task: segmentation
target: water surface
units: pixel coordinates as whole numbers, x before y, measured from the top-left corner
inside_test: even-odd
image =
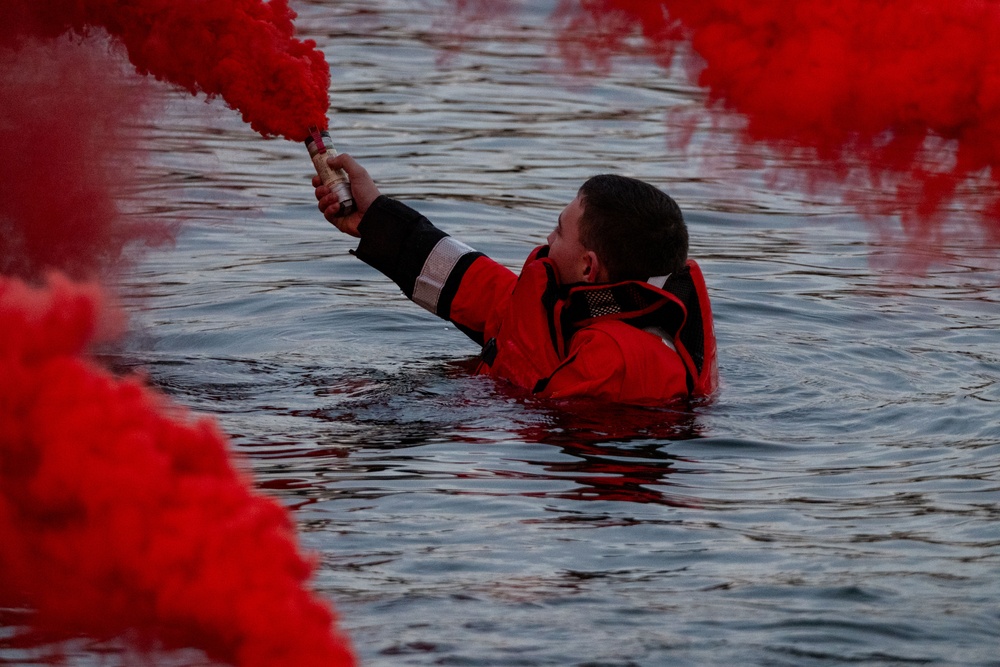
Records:
[[[299,4],[301,29],[324,47],[334,70],[332,132],[336,145],[361,159],[386,193],[413,204],[444,229],[514,269],[546,235],[585,177],[610,170],[650,180],[674,194],[687,215],[695,255],[707,275],[716,316],[722,388],[714,401],[686,409],[655,411],[529,400],[467,370],[478,350],[461,333],[406,301],[391,283],[347,253],[356,245],[321,219],[312,200],[309,159],[301,145],[259,139],[229,110],[164,89],[162,122],[146,131],[154,151],[130,206],[136,215],[182,220],[175,247],[150,255],[123,280],[124,300],[134,314],[133,333],[113,363],[143,370],[178,402],[218,418],[261,486],[293,509],[305,545],[321,557],[316,587],[335,604],[364,665],[999,665],[994,646],[1000,634],[1000,372],[997,249],[952,237],[920,275],[901,271],[902,250],[838,199],[772,185],[759,171],[767,152],[739,146],[722,126],[697,132],[686,152],[672,147],[678,138],[669,113],[701,109],[702,92],[639,57],[623,57],[610,72],[569,76],[561,71],[542,9],[510,23],[481,26],[481,38],[460,44],[434,4],[401,0]],[[128,662],[128,654],[82,641],[67,650],[69,664]],[[0,664],[30,664],[33,652],[0,647]],[[165,663],[198,664],[197,655],[153,656]]]

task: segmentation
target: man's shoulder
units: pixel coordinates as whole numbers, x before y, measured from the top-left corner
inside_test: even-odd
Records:
[[[632,403],[657,404],[687,395],[687,377],[684,363],[670,341],[656,334],[617,320],[602,320],[584,327],[573,338],[571,351],[603,367],[607,374],[613,367],[621,380],[620,394],[616,400]]]
[[[663,377],[670,375],[684,376],[686,372],[684,363],[677,351],[672,339],[668,334],[641,329],[622,321],[610,319],[596,322],[582,329],[574,338],[580,337],[580,347],[587,347],[589,352],[614,357],[624,368],[628,375],[647,375],[652,374]]]
[[[596,321],[577,331],[570,343],[571,350],[586,348],[590,350],[599,349],[604,353],[617,355],[625,364],[660,360],[667,362],[679,358],[669,338],[664,338],[656,333],[641,329],[622,321],[608,318]]]

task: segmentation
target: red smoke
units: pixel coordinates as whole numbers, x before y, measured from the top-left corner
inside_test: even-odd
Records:
[[[243,119],[264,136],[280,135],[297,142],[305,139],[311,125],[327,127],[329,65],[313,41],[294,39],[293,13],[286,0],[72,0],[4,0],[4,19],[0,28],[0,46],[15,46],[26,37],[52,38],[69,31],[84,34],[101,27],[124,46],[133,65],[140,72],[182,86],[190,92],[222,97],[229,105],[242,113]]]
[[[292,524],[282,506],[254,492],[249,481],[230,461],[225,440],[212,420],[195,419],[133,378],[116,379],[86,358],[86,348],[109,327],[97,287],[82,287],[55,276],[47,289],[30,287],[18,280],[0,276],[0,518],[0,607],[31,607],[34,611],[34,627],[45,635],[115,637],[126,631],[140,644],[200,648],[212,659],[243,666],[287,665],[325,667],[355,664],[345,640],[333,634],[331,609],[305,589],[312,567],[299,555]]]
[[[921,0],[798,0],[561,0],[553,16],[563,54],[571,64],[608,66],[610,55],[631,48],[638,36],[652,56],[669,68],[680,46],[696,55],[685,63],[693,80],[708,92],[708,108],[735,112],[745,120],[744,141],[766,143],[788,159],[776,168],[783,175],[802,168],[808,184],[837,179],[856,191],[858,184],[885,196],[855,203],[873,213],[901,214],[914,232],[924,232],[956,200],[985,185],[985,200],[975,200],[985,233],[1000,241],[1000,195],[995,194],[1000,184],[1000,50],[993,40],[1000,31],[1000,3],[983,1]],[[515,0],[454,0],[456,7],[469,13],[513,5]]]
[[[105,39],[56,38],[67,32],[84,34],[99,26],[124,46],[137,70],[213,96],[221,95],[261,132],[302,139],[309,125],[325,125],[328,75],[325,61],[312,44],[292,39],[292,14],[285,1],[185,0],[5,0],[0,45],[0,248],[0,608],[30,609],[31,631],[40,637],[60,639],[83,634],[100,639],[124,636],[134,649],[198,647],[213,660],[244,666],[306,665],[329,667],[355,664],[346,640],[335,633],[331,608],[307,589],[313,566],[300,555],[291,518],[281,505],[259,494],[229,458],[226,441],[212,420],[194,418],[132,377],[120,380],[97,366],[86,350],[113,332],[123,315],[105,306],[95,282],[84,286],[68,279],[104,279],[138,244],[167,239],[166,230],[134,221],[119,210],[142,154],[136,131],[143,113],[142,87],[108,57]]]
[[[54,268],[75,278],[91,278],[111,273],[136,251],[149,244],[167,242],[172,238],[166,225],[137,221],[121,214],[118,203],[134,180],[134,173],[143,155],[121,120],[125,117],[138,124],[147,115],[142,85],[122,75],[124,71],[97,42],[74,45],[62,40],[45,43],[27,42],[17,51],[0,49],[0,88],[4,97],[0,114],[0,182],[4,185],[0,202],[0,274],[35,278]]]

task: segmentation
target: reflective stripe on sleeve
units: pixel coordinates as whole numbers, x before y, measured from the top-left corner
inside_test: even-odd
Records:
[[[476,252],[473,248],[449,236],[440,239],[428,255],[424,263],[420,274],[415,281],[412,299],[417,304],[431,312],[437,314],[438,303],[448,278],[462,257],[466,254]]]

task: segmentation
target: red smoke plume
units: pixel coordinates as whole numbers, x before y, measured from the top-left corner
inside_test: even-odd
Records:
[[[97,290],[53,277],[49,289],[33,288],[15,279],[0,277],[0,506],[0,607],[28,606],[35,610],[34,627],[46,635],[64,636],[80,633],[103,639],[128,631],[134,640],[167,648],[198,647],[213,659],[243,666],[332,667],[355,664],[345,640],[333,634],[331,609],[304,588],[312,568],[298,553],[292,524],[282,506],[254,492],[247,478],[231,465],[224,438],[211,420],[192,418],[134,378],[116,379],[84,356],[108,315]]]
[[[177,0],[5,0],[0,35],[0,161],[0,348],[0,608],[29,608],[32,633],[57,639],[84,634],[100,639],[125,636],[134,648],[201,648],[211,659],[242,666],[298,665],[332,667],[355,664],[346,640],[335,633],[331,608],[307,589],[312,566],[299,554],[291,518],[279,504],[258,494],[229,458],[225,441],[213,421],[191,417],[133,377],[120,380],[99,368],[85,352],[91,342],[110,332],[119,314],[103,305],[98,287],[73,284],[66,276],[92,280],[105,277],[137,243],[166,239],[165,230],[132,222],[118,208],[141,152],[133,133],[143,108],[141,88],[108,59],[103,40],[53,39],[69,31],[84,34],[100,26],[128,51],[135,69],[211,95],[221,95],[261,132],[303,139],[308,125],[325,125],[328,75],[325,61],[312,44],[292,39],[291,13],[285,1]],[[49,287],[32,287],[13,275],[39,283],[47,274]]]
[[[125,47],[136,70],[184,87],[190,92],[222,97],[228,104],[242,113],[243,119],[264,136],[280,135],[297,142],[305,139],[311,125],[327,127],[329,66],[313,41],[294,38],[293,12],[284,0],[4,0],[4,19],[0,28],[0,46],[15,46],[26,37],[50,38],[71,31],[84,35],[94,28],[102,28]]]
[[[1000,183],[1000,51],[993,39],[1000,30],[1000,3],[939,0],[797,0],[561,0],[551,19],[557,29],[563,54],[571,63],[608,66],[610,56],[642,38],[650,55],[669,68],[680,45],[696,54],[686,65],[693,80],[708,91],[708,107],[738,113],[746,122],[742,139],[771,146],[801,170],[804,157],[815,166],[804,170],[808,183],[834,179],[888,193],[880,202],[854,202],[873,213],[901,213],[905,222],[926,227],[957,197],[982,184],[990,194],[976,202],[986,235],[1000,241],[1000,195],[993,194]],[[459,9],[471,13],[516,4],[514,0],[453,0]],[[783,174],[794,168],[778,166]]]
[[[137,221],[121,214],[118,203],[131,183],[143,154],[121,119],[128,118],[137,125],[147,116],[144,89],[133,77],[123,77],[124,71],[100,43],[70,44],[65,39],[45,43],[27,42],[17,51],[0,49],[0,89],[3,97],[0,112],[0,183],[4,184],[0,205],[0,274],[37,278],[53,268],[75,278],[91,278],[110,274],[135,252],[151,244],[167,242],[172,238],[167,225]]]

